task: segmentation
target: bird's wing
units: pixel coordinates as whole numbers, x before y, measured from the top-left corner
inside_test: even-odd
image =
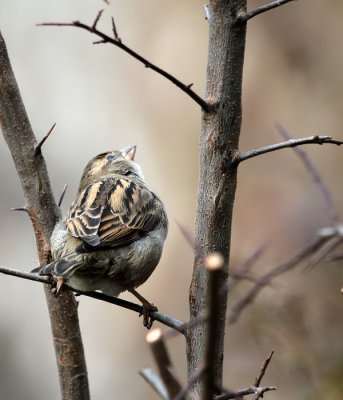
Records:
[[[82,192],[72,206],[67,218],[67,224],[70,234],[81,239],[91,246],[104,247],[116,247],[125,245],[131,243],[141,237],[144,233],[153,229],[156,225],[161,217],[163,211],[161,203],[152,192],[140,184],[128,179],[122,178],[107,178],[107,179],[89,186]]]

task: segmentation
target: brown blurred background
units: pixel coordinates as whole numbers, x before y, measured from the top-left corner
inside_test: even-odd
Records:
[[[63,205],[64,213],[73,200],[82,170],[88,160],[97,153],[131,144],[138,145],[137,159],[143,167],[148,183],[165,202],[170,220],[170,231],[161,263],[149,281],[140,290],[162,310],[182,320],[188,317],[187,299],[192,267],[192,252],[178,229],[176,220],[193,231],[198,174],[198,141],[200,130],[200,108],[178,89],[119,50],[109,45],[92,45],[93,38],[89,33],[69,28],[35,27],[38,22],[80,20],[91,23],[100,8],[106,8],[99,27],[111,33],[110,16],[115,17],[119,34],[125,43],[187,83],[194,83],[194,89],[201,95],[204,91],[208,26],[204,18],[203,1],[112,0],[110,6],[99,0],[20,1],[2,0],[0,6],[0,26],[36,137],[41,138],[56,121],[56,128],[43,149],[54,191],[57,198],[66,182],[69,187]],[[341,44],[343,33],[343,2],[339,0],[301,0],[284,6],[249,22],[244,72],[242,150],[281,141],[274,124],[280,122],[296,137],[327,133],[342,141],[343,55]],[[225,369],[225,385],[232,389],[249,386],[258,372],[262,362],[273,348],[276,354],[263,383],[277,386],[279,391],[265,395],[270,399],[343,399],[342,297],[340,291],[343,281],[342,263],[323,263],[307,274],[298,270],[278,279],[278,286],[266,290],[227,334]],[[321,196],[293,152],[289,149],[248,161],[240,167],[233,228],[232,266],[236,266],[243,261],[260,245],[268,243],[266,253],[253,272],[260,274],[291,255],[315,234],[316,229],[328,225],[328,220]],[[42,288],[38,284],[0,275],[0,398],[9,400],[26,399],[59,399],[59,389],[48,317]],[[145,339],[146,332],[135,314],[82,297],[78,309],[88,365],[91,393],[94,399],[152,399],[158,398],[136,373],[139,369],[153,364]],[[8,212],[9,208],[24,205],[24,199],[10,154],[1,136],[0,161],[1,264],[28,271],[37,265],[32,229],[26,214]],[[342,213],[343,149],[328,145],[306,147],[331,190],[338,209]],[[185,352],[183,338],[176,338],[169,343],[177,370],[185,381]],[[245,293],[246,285],[232,296],[231,303]],[[266,2],[250,0],[249,8],[256,7]]]

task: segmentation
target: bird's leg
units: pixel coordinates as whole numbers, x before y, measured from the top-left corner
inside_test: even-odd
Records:
[[[133,294],[142,304],[143,308],[142,314],[140,315],[143,315],[143,324],[147,329],[151,329],[154,320],[153,318],[150,314],[151,312],[158,311],[158,308],[152,303],[151,303],[147,300],[134,289],[129,289],[129,292]]]
[[[55,283],[55,285],[52,289],[51,291],[55,294],[56,297],[58,297],[62,289],[65,282],[65,280],[63,276],[53,276],[53,279]]]

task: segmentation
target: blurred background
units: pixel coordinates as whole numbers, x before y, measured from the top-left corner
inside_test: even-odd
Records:
[[[100,8],[106,9],[98,27],[111,34],[111,15],[115,18],[119,35],[126,44],[186,83],[193,83],[196,93],[204,94],[207,50],[208,26],[204,18],[203,1],[112,0],[110,6],[100,0],[19,1],[2,0],[0,4],[0,26],[33,129],[38,139],[42,138],[55,121],[57,126],[43,148],[55,196],[59,197],[65,183],[69,185],[62,207],[64,214],[74,198],[82,171],[87,161],[97,153],[137,144],[137,161],[142,165],[148,183],[165,203],[170,221],[170,231],[159,267],[140,291],[163,311],[183,320],[188,316],[188,291],[192,268],[193,254],[177,226],[178,221],[193,232],[198,178],[198,143],[200,131],[200,109],[194,102],[174,86],[115,47],[91,44],[96,38],[86,32],[72,28],[35,27],[38,22],[79,20],[91,24]],[[281,141],[274,124],[282,123],[294,137],[326,134],[342,140],[343,54],[339,44],[343,36],[343,2],[339,0],[301,0],[252,19],[248,26],[243,89],[243,122],[240,149],[245,150]],[[308,274],[299,269],[277,279],[278,285],[267,289],[227,333],[224,386],[233,389],[250,386],[264,360],[273,348],[276,354],[262,384],[277,386],[278,391],[265,395],[270,399],[343,399],[343,306],[340,292],[343,282],[342,263],[322,263]],[[262,274],[297,251],[322,227],[329,223],[322,197],[292,150],[288,149],[248,161],[240,166],[233,227],[232,267],[242,264],[260,245],[268,243],[265,254],[253,270],[256,275]],[[0,276],[0,398],[9,400],[26,399],[59,399],[59,387],[47,311],[42,287],[38,284],[7,276]],[[96,301],[81,297],[79,307],[92,399],[153,399],[158,398],[137,373],[143,366],[154,366],[145,338],[146,332],[136,314]],[[2,224],[0,265],[29,270],[37,265],[33,231],[27,216],[19,212],[9,212],[10,207],[22,207],[25,201],[8,148],[0,136],[0,212]],[[305,147],[331,191],[338,210],[342,213],[343,148],[327,145]],[[185,381],[185,348],[183,338],[179,337],[168,342],[179,376]],[[230,297],[230,306],[246,292],[248,285],[244,285]],[[266,2],[250,0],[249,7],[254,8]],[[134,300],[125,293],[122,298]]]

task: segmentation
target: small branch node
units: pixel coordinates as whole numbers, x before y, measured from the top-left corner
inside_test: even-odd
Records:
[[[48,132],[34,148],[34,155],[35,157],[42,152],[41,151],[42,146],[48,138],[52,132],[56,125],[56,123],[54,123]]]
[[[103,9],[99,11],[97,15],[91,28],[91,29],[94,33],[96,31],[96,27],[101,17],[104,10]],[[77,24],[80,21],[76,21]],[[75,22],[74,23],[75,25]]]

